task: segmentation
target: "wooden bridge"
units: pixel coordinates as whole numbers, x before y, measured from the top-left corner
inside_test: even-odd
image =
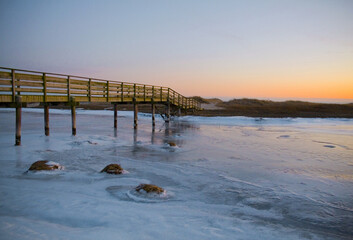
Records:
[[[49,106],[54,103],[66,103],[71,106],[72,126],[72,134],[76,136],[76,107],[81,102],[106,102],[114,105],[114,128],[117,128],[117,104],[134,104],[134,128],[137,129],[138,123],[138,104],[151,104],[152,120],[152,126],[155,126],[155,104],[161,104],[165,105],[165,120],[169,122],[172,108],[180,113],[181,109],[187,112],[189,109],[193,111],[202,109],[199,101],[186,97],[167,87],[116,81],[94,78],[61,74],[15,69],[0,67],[0,103],[16,108],[16,145],[21,145],[21,109],[28,103],[43,103],[44,109],[45,135],[49,136]]]

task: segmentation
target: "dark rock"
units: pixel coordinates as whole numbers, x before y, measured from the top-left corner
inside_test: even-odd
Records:
[[[177,146],[175,142],[168,142],[168,145],[172,147],[176,147]]]
[[[139,185],[134,189],[139,192],[141,190],[143,190],[147,192],[148,193],[155,193],[160,194],[164,192],[164,189],[155,185],[149,184],[141,184]]]
[[[31,171],[35,171],[50,170],[48,171],[53,170],[62,169],[63,167],[56,163],[47,161],[48,160],[40,160],[42,161],[38,161],[32,164],[28,170]]]
[[[101,169],[101,172],[105,172],[109,174],[121,174],[125,171],[124,170],[119,164],[111,164],[107,165],[102,171]]]

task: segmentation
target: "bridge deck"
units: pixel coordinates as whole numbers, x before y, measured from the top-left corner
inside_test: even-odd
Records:
[[[21,102],[41,102],[45,103],[56,102],[69,102],[73,100],[76,102],[100,102],[123,103],[146,103],[150,102],[159,103],[168,103],[182,109],[200,109],[200,103],[194,99],[186,97],[169,88],[165,87],[141,84],[108,80],[93,78],[52,73],[41,72],[0,67],[0,102],[5,103],[11,103],[16,101],[16,96],[21,95]]]

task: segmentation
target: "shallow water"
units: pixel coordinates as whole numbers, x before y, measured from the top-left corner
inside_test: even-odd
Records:
[[[168,125],[158,118],[156,129],[152,132],[150,116],[141,114],[137,132],[132,129],[132,113],[119,111],[118,130],[113,130],[113,113],[108,111],[77,111],[77,136],[72,138],[69,111],[52,109],[50,116],[50,137],[44,136],[42,110],[25,109],[22,118],[22,147],[14,147],[14,110],[1,109],[0,114],[0,197],[0,239],[256,239],[352,239],[353,233],[353,121],[345,119],[259,119],[240,117],[221,118],[185,117],[175,119]],[[50,172],[24,173],[36,160],[50,160],[64,166],[65,170]],[[138,193],[133,189],[141,183],[151,183],[162,187],[167,191],[161,196]],[[119,163],[128,173],[116,176],[99,173],[109,163]],[[178,147],[169,147],[168,141],[174,141]]]

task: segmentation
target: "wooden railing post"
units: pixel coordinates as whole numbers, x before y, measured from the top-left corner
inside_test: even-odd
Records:
[[[124,90],[123,81],[121,84],[121,102],[125,101],[124,100]]]
[[[135,99],[136,102],[136,84],[134,84],[133,87],[134,91],[134,95],[133,96]]]
[[[68,101],[70,101],[70,94],[71,96],[70,91],[70,76],[68,76],[67,81],[67,91]]]
[[[16,82],[15,75],[15,70],[12,69],[11,71],[12,81],[12,101],[15,102],[16,100],[16,87],[15,80]]]
[[[106,98],[108,103],[109,101],[109,81],[107,81],[106,85],[107,83],[106,90]]]
[[[152,103],[154,100],[154,86],[152,86]]]
[[[44,102],[47,102],[47,86],[46,79],[46,75],[47,74],[43,73],[43,90],[44,98]]]
[[[92,88],[91,83],[92,85],[92,81],[90,77],[89,81],[88,90],[88,96],[89,102],[91,102]]]
[[[162,103],[163,99],[163,94],[162,96],[163,92],[163,88],[161,86],[160,91],[160,100]]]
[[[144,103],[146,100],[146,85],[144,85]]]

